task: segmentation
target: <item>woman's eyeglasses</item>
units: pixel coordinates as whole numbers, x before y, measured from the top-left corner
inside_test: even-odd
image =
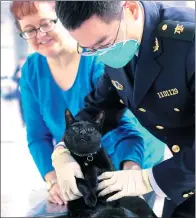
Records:
[[[46,33],[52,31],[55,27],[58,20],[59,19],[54,19],[56,20],[46,20],[45,23],[41,24],[39,28],[35,29],[31,29],[26,31],[20,32],[20,34],[19,35],[26,40],[31,39],[37,36],[38,29],[41,32]]]

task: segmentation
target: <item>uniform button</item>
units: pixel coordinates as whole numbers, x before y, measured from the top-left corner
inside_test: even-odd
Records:
[[[174,111],[179,112],[181,111],[177,108],[174,108]]]
[[[189,192],[189,196],[190,195],[196,194],[193,192]]]
[[[178,153],[180,151],[180,147],[178,145],[174,145],[172,146],[172,150],[174,153]]]
[[[141,112],[145,112],[147,111],[143,108],[139,108],[139,109]]]
[[[162,27],[162,29],[164,32],[167,28],[167,25],[165,23]]]
[[[156,128],[160,130],[164,129],[164,127],[163,126],[157,125]]]
[[[124,104],[123,100],[121,99],[120,98],[120,103],[123,104]]]
[[[189,194],[183,194],[183,198],[185,198],[189,197]]]

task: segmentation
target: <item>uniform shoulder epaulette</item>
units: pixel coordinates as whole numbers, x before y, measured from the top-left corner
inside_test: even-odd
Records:
[[[187,22],[176,21],[170,20],[164,20],[163,22],[159,24],[156,32],[157,32],[159,36],[166,37],[168,37],[176,39],[184,40],[188,41],[192,41],[194,40],[195,32],[195,23]]]

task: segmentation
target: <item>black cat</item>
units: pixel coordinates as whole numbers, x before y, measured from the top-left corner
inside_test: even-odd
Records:
[[[98,181],[97,177],[104,172],[109,171],[113,171],[115,170],[109,158],[101,145],[101,128],[103,124],[104,120],[104,111],[100,112],[94,120],[90,121],[76,121],[71,113],[68,109],[65,111],[66,129],[63,139],[68,149],[70,150],[71,154],[79,164],[85,179],[76,178],[76,182],[78,187],[83,196],[83,198],[68,202],[68,216],[70,217],[101,218],[108,217],[112,218],[131,217],[140,217],[134,213],[127,209],[121,206],[121,201],[119,200],[111,202],[106,202],[106,199],[110,196],[114,194],[113,193],[104,197],[97,197],[98,193],[97,192]],[[141,200],[145,205],[144,209],[147,209],[153,214],[149,209],[148,205],[139,197],[135,197],[131,198],[128,198],[129,203],[127,208],[131,208],[131,202],[135,202],[134,207],[139,207],[138,203],[140,202],[141,207]],[[156,217],[154,216],[148,216],[144,213],[145,217]]]

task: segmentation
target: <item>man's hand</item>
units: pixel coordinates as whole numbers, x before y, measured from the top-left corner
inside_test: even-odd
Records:
[[[113,192],[117,192],[117,193],[107,199],[107,201],[112,201],[127,196],[138,196],[143,195],[152,191],[152,189],[148,180],[148,178],[146,170],[121,170],[123,171],[107,172],[106,172],[102,174],[97,179],[101,181],[98,186],[98,191],[102,190],[101,191],[98,196],[104,196]]]
[[[80,198],[82,195],[78,189],[76,183],[76,178],[74,177],[80,178],[84,178],[79,165],[66,149],[62,148],[59,148],[61,149],[56,148],[52,156],[53,161],[52,162],[53,166],[55,169],[57,175],[57,179],[61,192],[62,197],[64,202],[71,201]]]

